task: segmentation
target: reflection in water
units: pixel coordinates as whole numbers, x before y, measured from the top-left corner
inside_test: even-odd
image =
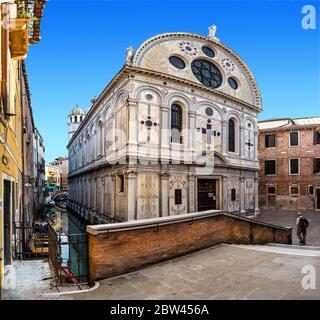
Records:
[[[85,221],[79,217],[70,212],[66,211],[57,211],[57,215],[56,220],[59,225],[57,231],[60,237],[61,243],[61,250],[62,266],[68,267],[72,272],[73,274],[77,276],[80,282],[87,282],[87,235],[85,231],[86,225]]]

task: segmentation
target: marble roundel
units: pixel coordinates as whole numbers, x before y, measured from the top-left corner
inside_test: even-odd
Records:
[[[179,44],[180,50],[185,54],[191,56],[196,56],[198,53],[198,51],[196,47],[189,42],[183,41],[182,40]]]
[[[228,58],[223,58],[221,61],[221,63],[224,69],[226,69],[228,71],[234,71],[235,67],[234,63]]]

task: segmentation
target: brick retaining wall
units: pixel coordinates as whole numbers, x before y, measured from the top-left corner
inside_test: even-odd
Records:
[[[179,216],[142,220],[104,225],[88,226],[89,270],[91,281],[110,277],[135,270],[145,266],[186,254],[221,243],[246,244],[263,244],[273,242],[286,244],[291,243],[291,228],[285,228],[264,223],[230,214],[220,212],[184,214]]]

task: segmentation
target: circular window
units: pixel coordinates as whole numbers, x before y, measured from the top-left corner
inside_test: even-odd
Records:
[[[233,78],[228,78],[228,82],[231,88],[235,90],[238,88],[238,84],[236,80]]]
[[[205,110],[206,115],[211,116],[213,115],[213,110],[209,107],[208,106]]]
[[[213,58],[215,55],[214,51],[209,47],[205,46],[204,47],[203,45],[202,50],[208,57]]]
[[[185,64],[183,60],[180,58],[176,56],[172,56],[168,58],[170,59],[169,60],[172,65],[179,69],[183,69],[185,68]]]
[[[151,94],[147,94],[146,97],[147,100],[150,101],[154,98],[153,97]]]
[[[221,85],[222,81],[222,75],[218,68],[212,63],[206,60],[202,59],[197,59],[192,62],[191,67],[192,70],[196,78],[203,84],[208,87],[213,88],[217,88]]]

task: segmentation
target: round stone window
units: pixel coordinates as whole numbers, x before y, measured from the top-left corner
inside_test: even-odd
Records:
[[[212,116],[213,114],[213,110],[209,107],[208,106],[205,110],[206,115],[208,116]]]
[[[193,73],[198,80],[203,84],[208,87],[213,88],[218,88],[222,83],[222,75],[218,68],[212,63],[211,62],[204,59],[197,59],[192,61],[191,68]]]
[[[153,97],[151,94],[147,94],[146,97],[147,100],[150,101],[154,98]]]
[[[232,89],[236,90],[238,88],[238,84],[236,80],[235,79],[230,77],[229,79],[228,77],[228,83]]]
[[[179,69],[184,69],[185,67],[185,63],[182,59],[177,56],[170,56],[169,59],[170,63],[175,67]]]
[[[209,47],[207,46],[203,46],[202,49],[203,53],[208,56],[208,57],[213,58],[215,55],[214,51]]]

